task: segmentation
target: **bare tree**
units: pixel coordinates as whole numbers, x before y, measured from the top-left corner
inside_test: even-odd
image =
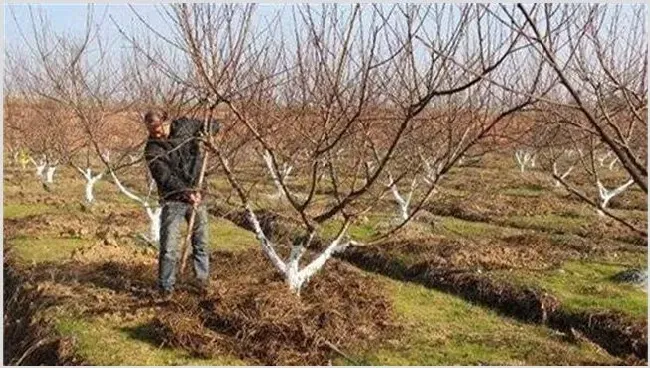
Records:
[[[546,157],[553,157],[546,166],[556,182],[564,186],[568,190],[596,208],[599,214],[605,214],[645,237],[647,233],[606,208],[611,199],[634,184],[647,193],[647,47],[638,45],[646,45],[645,17],[642,6],[560,5],[548,5],[518,6],[514,9],[501,8],[507,16],[500,20],[506,25],[531,42],[538,55],[544,59],[557,79],[557,86],[547,96],[535,96],[546,124],[553,126],[559,124],[566,126],[574,140],[572,151],[580,153],[563,164],[567,171],[562,172],[558,167],[563,156],[553,152]],[[614,189],[610,190],[603,182],[598,170],[611,156],[612,160],[607,166],[613,168],[619,161],[629,178],[623,183],[613,183]],[[572,167],[578,165],[589,178],[599,199],[593,199],[567,178]]]
[[[167,43],[184,53],[192,68],[191,77],[175,73],[174,77],[188,87],[192,94],[226,105],[232,117],[232,130],[240,138],[230,142],[221,141],[212,147],[253,226],[264,253],[296,294],[320,270],[333,253],[357,242],[348,235],[349,227],[377,204],[374,199],[386,196],[387,189],[382,185],[393,163],[414,156],[410,139],[427,130],[427,125],[415,123],[420,115],[441,107],[447,98],[480,86],[482,78],[492,73],[523,45],[507,32],[489,33],[490,14],[478,7],[466,6],[304,6],[291,8],[292,28],[284,32],[276,16],[268,23],[254,23],[254,6],[186,5],[182,4],[165,9],[173,36],[158,35]],[[287,248],[275,243],[263,230],[256,213],[252,186],[245,187],[242,177],[247,169],[268,171],[301,226],[302,235],[294,239]],[[489,98],[481,102],[485,119],[470,128],[475,134],[450,129],[458,141],[450,144],[442,175],[497,123],[529,103],[526,99],[515,100],[490,88],[485,93]],[[256,151],[266,156],[265,165],[247,166],[235,165],[235,158]],[[431,195],[435,186],[435,179],[419,195],[413,210],[391,233],[407,223]],[[313,240],[322,237],[324,224],[336,224],[335,235],[316,251]],[[308,179],[299,189],[293,189],[282,171],[290,166],[295,177]],[[417,165],[413,171],[392,176],[394,185],[420,171],[423,165]],[[315,251],[313,259],[300,267],[308,248]],[[511,99],[507,110],[494,109],[504,99]],[[533,88],[537,80],[525,81],[523,87]],[[318,200],[317,191],[328,194],[325,201]],[[162,70],[171,70],[164,60],[159,62]],[[278,251],[289,248],[286,259]],[[295,142],[299,142],[300,150],[295,149]]]
[[[634,183],[631,179],[619,183],[610,175],[603,175],[604,167],[600,165],[600,154],[603,150],[604,144],[593,135],[579,127],[564,123],[566,116],[559,109],[541,109],[540,123],[543,128],[539,135],[543,137],[541,141],[546,142],[540,149],[542,168],[550,174],[556,187],[562,187],[594,207],[600,216],[608,216],[633,231],[645,237],[646,232],[620,214],[615,213],[607,207],[611,199],[622,193]],[[608,185],[614,185],[613,189],[608,189]]]
[[[103,16],[96,20],[93,6],[88,6],[85,31],[80,35],[75,36],[52,30],[45,14],[30,7],[30,30],[21,30],[22,38],[29,49],[29,55],[25,60],[21,60],[19,71],[24,78],[20,82],[21,87],[32,105],[43,107],[40,116],[44,121],[40,128],[49,127],[52,131],[59,132],[52,137],[63,137],[68,141],[59,143],[61,159],[74,166],[86,180],[85,197],[88,202],[94,202],[93,186],[103,174],[103,169],[97,175],[93,175],[90,163],[96,159],[100,160],[105,167],[108,163],[104,156],[116,132],[112,125],[119,123],[115,117],[129,109],[129,105],[122,90],[124,77],[124,73],[111,59],[111,51],[108,40],[102,38]],[[75,155],[85,148],[87,168],[83,169],[74,163]],[[82,142],[71,146],[69,139],[75,139]]]
[[[531,167],[535,167],[535,152],[529,150],[523,149],[519,149],[515,151],[515,158],[519,167],[521,172],[525,172],[526,167],[530,166]]]
[[[524,16],[525,22],[515,25],[520,34],[532,41],[539,54],[544,57],[556,74],[566,94],[562,96],[559,92],[554,102],[564,105],[576,112],[567,123],[577,126],[595,136],[618,160],[637,186],[647,193],[647,45],[644,6],[568,5],[517,6],[518,13]]]

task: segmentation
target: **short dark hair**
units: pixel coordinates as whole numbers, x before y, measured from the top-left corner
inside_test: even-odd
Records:
[[[149,124],[155,120],[166,121],[168,117],[166,112],[159,110],[150,110],[145,114],[144,118],[145,124]]]

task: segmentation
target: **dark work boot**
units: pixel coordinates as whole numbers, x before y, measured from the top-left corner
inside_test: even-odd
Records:
[[[204,296],[208,294],[209,287],[210,283],[209,284],[209,279],[195,279],[192,284],[197,290],[200,295]]]
[[[164,289],[160,290],[160,302],[166,303],[171,301],[173,297],[173,290],[167,290]]]

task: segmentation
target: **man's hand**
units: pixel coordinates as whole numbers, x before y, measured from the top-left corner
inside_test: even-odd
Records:
[[[198,192],[193,192],[189,193],[189,203],[195,206],[199,205],[201,201],[201,193],[197,191]]]

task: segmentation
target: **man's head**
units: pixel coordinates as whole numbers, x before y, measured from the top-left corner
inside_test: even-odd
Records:
[[[166,138],[169,134],[169,125],[166,113],[158,110],[150,110],[145,114],[144,118],[144,122],[149,132],[149,135],[154,138]]]

